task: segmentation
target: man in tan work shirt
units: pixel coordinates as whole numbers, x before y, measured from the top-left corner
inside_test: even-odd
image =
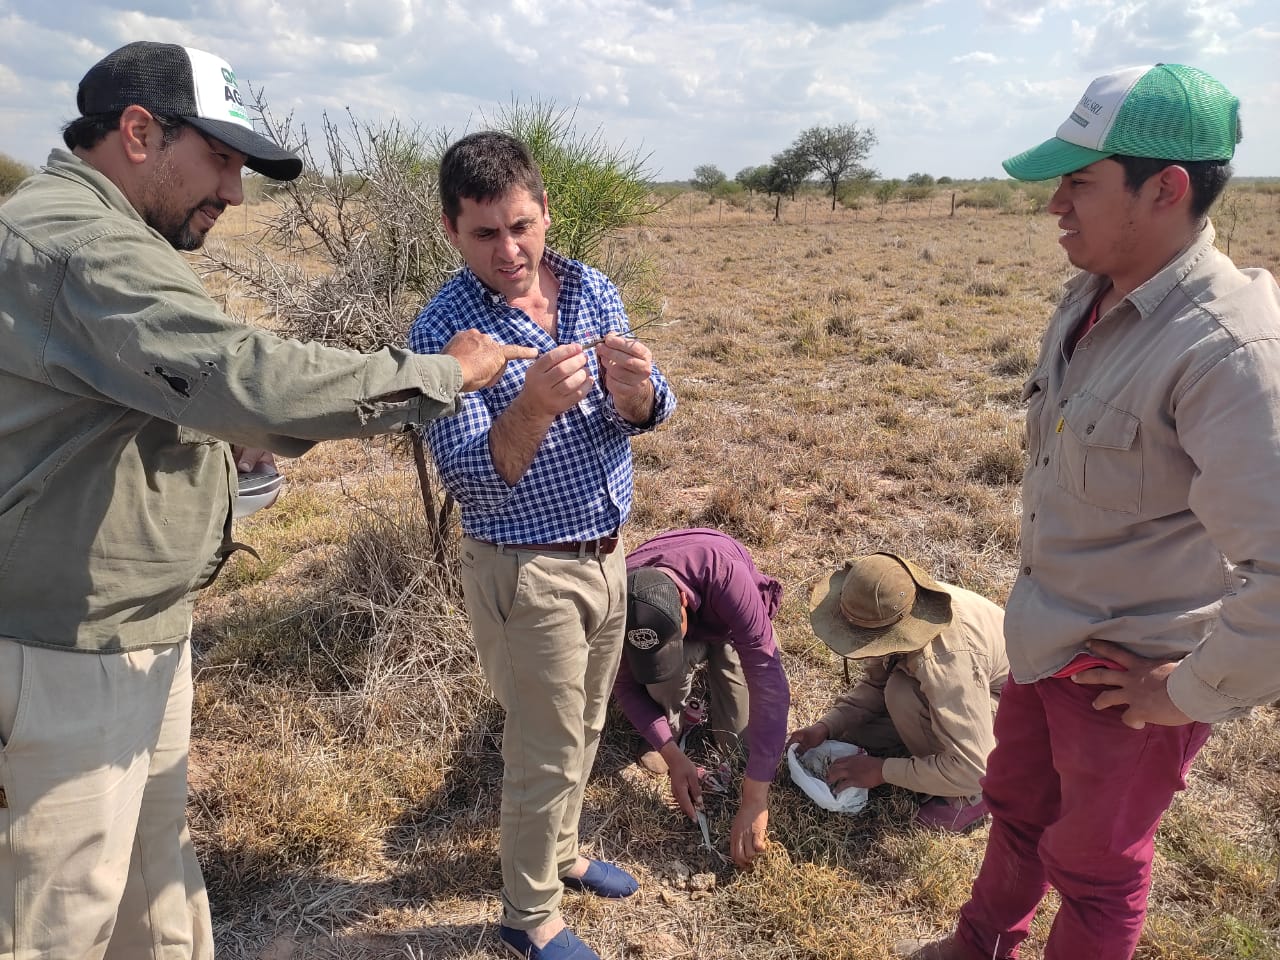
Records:
[[[816,635],[841,656],[868,661],[865,678],[840,697],[820,721],[792,733],[789,739],[805,751],[830,738],[855,743],[870,752],[832,762],[826,777],[834,792],[853,787],[873,788],[887,782],[928,796],[915,818],[919,824],[959,832],[978,824],[987,812],[978,786],[994,743],[992,718],[1008,673],[1003,636],[1003,610],[972,591],[936,581],[911,561],[887,552],[852,559],[816,587],[811,596],[811,624]]]
[[[1042,945],[1044,960],[1132,960],[1142,935],[1160,822],[1216,723],[1280,697],[1280,515],[1276,495],[1280,461],[1280,286],[1261,268],[1238,268],[1218,249],[1208,211],[1227,183],[1241,130],[1239,101],[1220,81],[1194,66],[1159,64],[1120,69],[1093,80],[1050,139],[1003,162],[1007,174],[1026,181],[1058,180],[1046,209],[1061,231],[1058,242],[1079,273],[1068,282],[1025,387],[1027,429],[1019,571],[1008,600],[1006,621],[1011,680],[1002,694],[983,794],[992,815],[986,853],[953,935],[931,943],[905,942],[894,949],[917,960],[1009,960],[1018,956],[1050,887],[1058,891],[1058,909]]]

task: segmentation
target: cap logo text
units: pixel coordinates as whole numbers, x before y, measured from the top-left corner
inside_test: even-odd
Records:
[[[643,651],[647,651],[656,647],[660,641],[656,632],[649,628],[637,628],[627,633],[627,642],[636,649]]]

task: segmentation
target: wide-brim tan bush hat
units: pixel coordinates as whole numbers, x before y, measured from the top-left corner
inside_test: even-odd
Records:
[[[810,595],[810,621],[814,633],[834,651],[844,656],[866,658],[917,651],[936,638],[952,621],[951,597],[941,585],[911,561],[891,553],[883,552],[854,558],[847,561],[829,577],[815,585]]]

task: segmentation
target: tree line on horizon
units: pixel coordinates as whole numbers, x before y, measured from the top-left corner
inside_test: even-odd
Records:
[[[733,179],[743,189],[776,197],[775,220],[779,214],[781,200],[785,195],[794,200],[798,188],[815,176],[826,184],[834,211],[842,189],[854,184],[869,185],[877,176],[877,171],[863,163],[878,141],[874,129],[853,124],[839,124],[828,126],[815,126],[803,131],[789,147],[774,155],[768,164],[745,167]],[[713,164],[702,164],[695,168],[692,186],[711,195],[728,183],[728,177]]]

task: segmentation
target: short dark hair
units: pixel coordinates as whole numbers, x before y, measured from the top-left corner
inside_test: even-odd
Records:
[[[513,187],[522,186],[540,203],[545,189],[540,171],[528,147],[514,136],[496,131],[482,131],[464,137],[447,148],[440,162],[439,185],[443,214],[455,224],[464,198],[479,202],[490,201],[504,197]]]
[[[1146,181],[1168,167],[1174,165],[1180,166],[1187,171],[1190,183],[1191,201],[1191,213],[1196,220],[1202,218],[1222,192],[1232,175],[1233,171],[1229,161],[1208,160],[1198,161],[1183,161],[1121,155],[1115,155],[1111,158],[1120,163],[1124,170],[1126,188],[1131,193],[1136,193]]]
[[[96,146],[111,133],[118,129],[122,111],[84,115],[70,121],[63,127],[62,133],[63,139],[68,149],[91,149]],[[158,123],[162,130],[162,145],[166,147],[177,139],[186,123],[185,119],[152,114],[153,119]]]

